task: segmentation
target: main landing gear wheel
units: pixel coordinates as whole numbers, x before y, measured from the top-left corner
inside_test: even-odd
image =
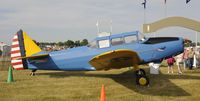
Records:
[[[136,71],[136,84],[143,86],[145,86],[149,85],[149,80],[146,75],[145,71],[142,69],[138,69],[140,70]]]
[[[138,85],[145,86],[149,85],[149,79],[144,75],[142,75],[136,78],[136,82]]]

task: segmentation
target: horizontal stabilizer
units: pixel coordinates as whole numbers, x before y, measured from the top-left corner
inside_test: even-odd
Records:
[[[36,55],[24,57],[13,58],[13,60],[28,59],[37,59],[44,58],[49,56],[49,54],[39,54],[41,55]]]

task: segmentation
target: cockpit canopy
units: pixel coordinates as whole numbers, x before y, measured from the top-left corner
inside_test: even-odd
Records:
[[[129,32],[117,34],[114,34],[109,36],[97,37],[96,39],[89,43],[88,47],[93,48],[106,48],[112,46],[120,45],[123,44],[127,44],[139,42],[139,40],[140,40],[145,37],[141,34],[139,34],[139,31],[135,31],[133,32]]]

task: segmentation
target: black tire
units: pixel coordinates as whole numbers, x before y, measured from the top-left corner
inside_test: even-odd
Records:
[[[145,86],[149,85],[149,78],[148,77],[144,75],[140,75],[139,77],[136,77],[136,84],[141,86]]]

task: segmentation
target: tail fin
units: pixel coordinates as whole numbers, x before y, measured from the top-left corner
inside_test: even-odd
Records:
[[[41,50],[32,39],[28,36],[26,32],[24,32],[21,30],[17,32],[14,36],[12,41],[11,52],[11,63],[14,69],[19,70],[26,69],[28,68],[26,59],[24,59],[20,57],[26,57],[30,56],[39,52],[41,52]],[[16,59],[19,58],[20,58],[22,59]]]

